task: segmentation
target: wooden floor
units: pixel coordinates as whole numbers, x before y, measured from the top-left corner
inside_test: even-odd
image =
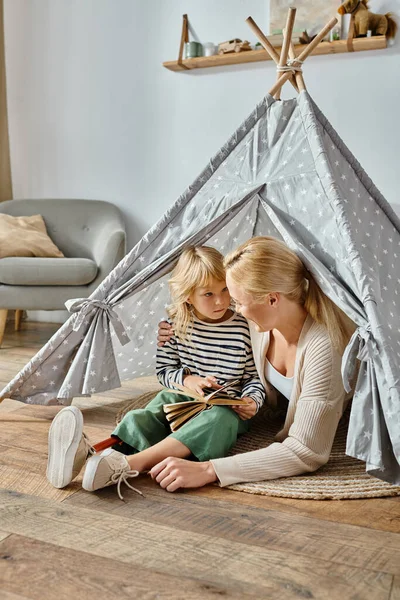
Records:
[[[135,484],[145,493],[143,498],[125,488],[122,503],[112,487],[93,494],[82,491],[78,480],[64,490],[54,490],[45,480],[47,433],[50,423],[59,408],[30,406],[6,399],[0,406],[0,546],[0,598],[4,600],[77,598],[102,600],[115,598],[172,599],[244,598],[354,600],[400,600],[400,498],[336,501],[306,501],[252,495],[211,486],[199,490],[170,494],[162,490],[145,475]],[[115,422],[115,414],[127,399],[150,388],[154,381],[148,378],[127,384],[121,389],[89,399],[74,401],[84,411],[85,427],[93,443],[108,436]],[[56,325],[24,323],[20,333],[8,331],[0,351],[0,388],[5,385],[56,330]]]

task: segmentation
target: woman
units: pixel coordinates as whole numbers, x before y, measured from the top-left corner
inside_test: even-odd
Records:
[[[165,490],[174,491],[181,487],[198,487],[217,481],[223,486],[236,483],[288,477],[314,471],[328,461],[337,426],[347,400],[341,377],[341,356],[355,326],[334,303],[325,296],[298,256],[283,243],[271,237],[256,237],[246,242],[226,257],[225,262],[227,286],[238,311],[249,320],[254,358],[259,376],[267,391],[267,400],[271,406],[277,404],[276,390],[289,401],[284,426],[270,446],[256,451],[204,462],[194,462],[168,457],[151,469],[150,474]],[[171,333],[164,323],[158,339],[165,341]],[[238,410],[239,416],[244,419],[251,418],[255,414]]]

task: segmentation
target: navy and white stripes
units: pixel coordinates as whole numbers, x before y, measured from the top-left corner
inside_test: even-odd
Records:
[[[190,342],[184,341],[174,336],[162,347],[157,349],[157,376],[161,384],[172,389],[174,383],[183,384],[184,377],[189,374],[204,377],[211,374],[221,384],[234,379],[241,379],[241,384],[230,389],[228,393],[234,397],[251,397],[256,403],[259,410],[265,399],[265,390],[258,377],[253,358],[248,324],[245,318],[235,312],[232,317],[223,323],[208,323],[198,320],[195,316]]]

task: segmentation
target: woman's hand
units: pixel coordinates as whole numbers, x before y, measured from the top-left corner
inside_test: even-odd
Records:
[[[198,488],[218,480],[215,471],[211,462],[194,462],[180,458],[168,457],[153,467],[149,472],[150,476],[159,483],[162,488],[170,492],[176,491],[180,488]]]
[[[257,412],[257,404],[251,397],[245,397],[241,399],[246,401],[246,406],[242,405],[236,406],[232,406],[233,409],[238,415],[242,420],[247,420],[253,417]]]
[[[199,376],[191,375],[187,375],[184,379],[184,386],[187,387],[198,394],[204,396],[203,388],[213,388],[218,389],[223,386],[218,384],[216,378],[212,376],[208,376],[204,378]]]
[[[166,321],[161,321],[158,325],[158,334],[157,339],[158,341],[157,346],[162,347],[165,343],[169,341],[173,335],[174,329],[173,331],[173,326]]]

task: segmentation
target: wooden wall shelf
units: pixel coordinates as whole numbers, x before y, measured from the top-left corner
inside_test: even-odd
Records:
[[[214,67],[238,64],[243,64],[271,60],[270,55],[263,49],[255,50],[222,55],[215,55],[207,57],[200,57],[182,60],[181,64],[177,61],[172,61],[164,62],[163,66],[171,71],[182,72],[189,70]],[[387,47],[387,40],[385,36],[375,36],[367,38],[353,38],[352,43],[354,52],[383,49]],[[313,50],[313,55],[336,54],[349,52],[348,40],[340,40],[331,42],[323,41]],[[296,45],[295,48],[297,56],[307,46],[305,45]],[[276,51],[281,51],[277,47]]]

